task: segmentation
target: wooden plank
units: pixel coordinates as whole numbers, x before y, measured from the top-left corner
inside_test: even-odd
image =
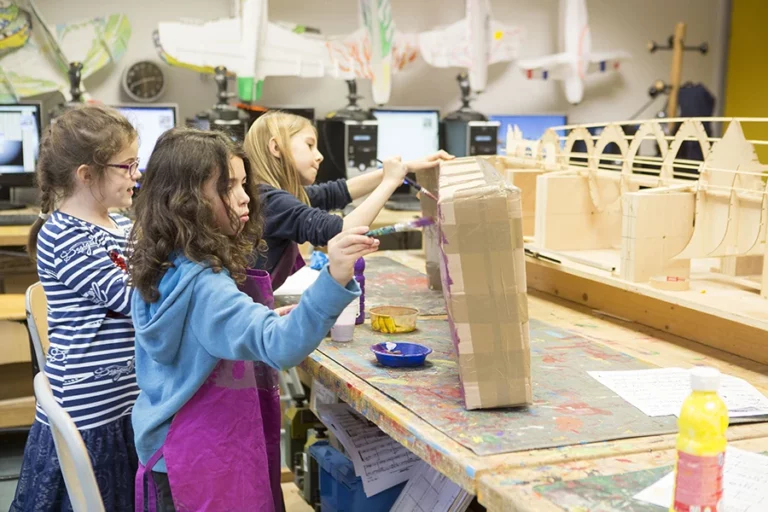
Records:
[[[26,318],[25,303],[25,294],[0,294],[0,320],[7,320],[24,321]]]
[[[662,292],[609,277],[597,278],[593,272],[576,268],[576,265],[553,264],[528,257],[526,261],[526,270],[529,289],[538,290],[667,332],[768,365],[768,346],[765,342],[767,332],[758,320],[740,319],[717,310],[671,298]]]
[[[26,245],[30,230],[30,226],[0,226],[0,246],[22,246]]]
[[[33,424],[35,413],[35,398],[32,396],[5,400],[0,400],[0,429],[11,428],[26,427]]]
[[[29,335],[26,326],[20,322],[0,320],[0,365],[19,363],[29,363],[31,359],[29,340]]]
[[[286,467],[281,467],[281,483],[290,483],[294,482],[294,475],[292,471],[288,468]]]

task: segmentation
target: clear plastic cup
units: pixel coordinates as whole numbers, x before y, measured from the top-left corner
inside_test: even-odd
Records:
[[[331,329],[331,339],[336,342],[347,342],[352,341],[355,325],[356,317],[359,311],[359,305],[357,301],[353,301],[350,305],[346,307],[338,318],[335,324]]]

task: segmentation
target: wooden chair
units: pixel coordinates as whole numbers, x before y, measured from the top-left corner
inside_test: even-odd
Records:
[[[47,312],[47,301],[42,284],[39,281],[28,288],[26,294],[26,311],[27,325],[39,371],[43,371],[49,346]]]
[[[97,482],[93,470],[90,458],[81,436],[70,416],[65,411],[55,400],[46,375],[41,371],[34,377],[34,388],[37,402],[46,414],[53,436],[57,455],[69,497],[74,511],[79,512],[104,512],[104,508]]]

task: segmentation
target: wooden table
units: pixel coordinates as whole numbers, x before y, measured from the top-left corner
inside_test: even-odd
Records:
[[[525,468],[498,472],[491,472],[480,477],[478,487],[479,501],[490,510],[501,510],[509,512],[561,512],[563,503],[555,504],[534,489],[540,486],[556,484],[559,482],[589,479],[593,482],[597,478],[618,475],[625,475],[620,482],[604,483],[604,488],[599,490],[606,496],[604,500],[594,491],[587,499],[569,492],[568,502],[569,510],[611,512],[624,510],[620,496],[625,493],[626,498],[630,498],[645,487],[645,485],[631,486],[634,479],[629,477],[629,473],[647,470],[663,470],[675,464],[676,450],[668,449],[594,459],[569,461],[550,466]],[[763,436],[750,439],[730,441],[728,445],[752,452],[763,452],[768,450],[768,437]]]
[[[17,246],[26,246],[31,225],[20,225],[18,226],[0,226],[0,247]],[[14,210],[1,211],[0,215],[12,215],[35,214],[39,213],[39,209],[31,207],[30,208]]]
[[[520,493],[511,481],[524,481],[529,471],[540,480],[564,478],[573,470],[593,461],[608,472],[620,466],[611,466],[610,460],[631,455],[669,451],[674,447],[675,435],[669,434],[488,456],[479,456],[436,429],[426,421],[325,355],[321,346],[302,365],[303,370],[336,393],[339,397],[376,424],[384,431],[468,491],[478,495],[480,502],[491,510],[508,511],[519,510],[539,510],[530,507],[530,494]],[[768,366],[738,357],[637,324],[593,315],[591,310],[546,294],[529,292],[529,317],[579,334],[601,344],[658,366],[677,366],[712,365],[726,373],[746,379],[768,395]],[[760,449],[768,450],[768,423],[734,426],[729,429],[730,440],[756,439]],[[418,251],[394,251],[381,254],[420,271],[424,270],[424,258]],[[524,478],[515,478],[520,471]]]

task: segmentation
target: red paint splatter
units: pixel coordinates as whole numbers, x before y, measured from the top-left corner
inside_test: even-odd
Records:
[[[547,355],[542,358],[542,362],[548,364],[560,363],[564,363],[565,361],[564,362],[565,355],[559,356],[549,355]]]
[[[576,433],[579,433],[583,423],[580,419],[571,417],[556,417],[556,423],[557,429],[562,432],[568,431]]]
[[[604,415],[609,416],[613,414],[609,411],[608,411],[592,407],[587,403],[579,401],[575,401],[569,402],[555,408],[562,414],[565,414],[571,416],[583,416]]]

